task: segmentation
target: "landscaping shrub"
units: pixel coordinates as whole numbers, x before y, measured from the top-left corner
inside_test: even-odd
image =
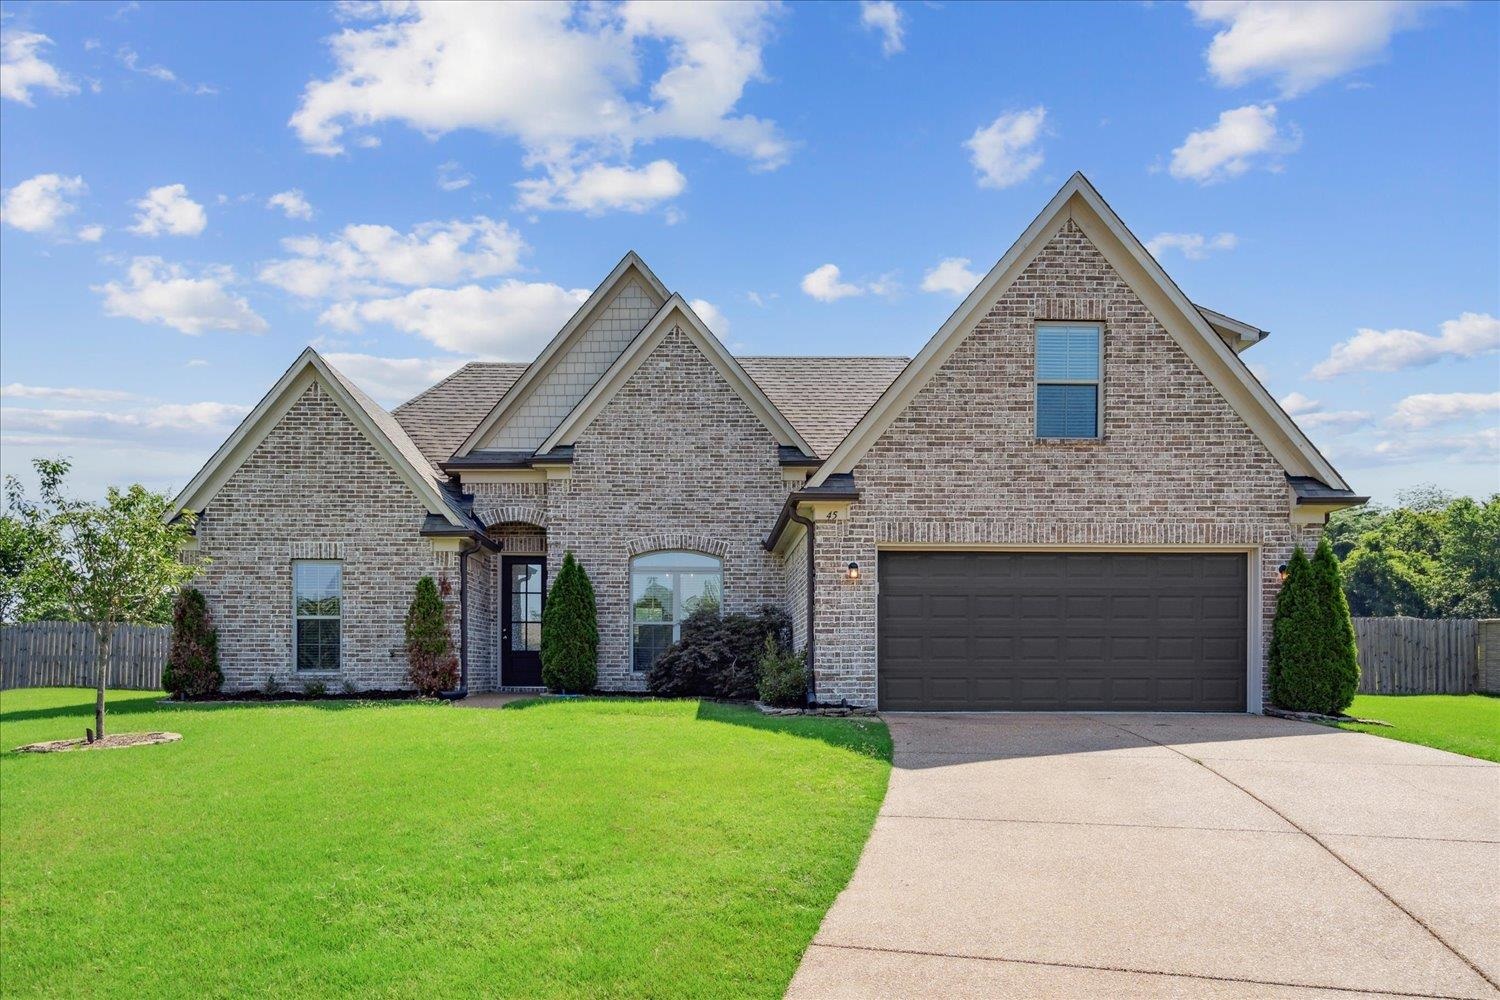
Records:
[[[569,550],[547,596],[542,618],[541,655],[543,683],[553,691],[581,693],[592,690],[597,684],[598,633],[595,594],[588,576]]]
[[[1326,538],[1320,542],[1313,561],[1298,547],[1288,564],[1288,576],[1278,597],[1269,653],[1269,683],[1272,702],[1280,708],[1334,715],[1342,713],[1354,699],[1359,673],[1353,628],[1336,558]]]
[[[218,693],[224,678],[218,661],[218,631],[213,625],[204,595],[197,588],[185,587],[176,595],[172,611],[172,628],[168,657],[162,673],[163,689],[176,698],[202,697]]]
[[[459,663],[452,651],[447,606],[443,598],[452,589],[444,578],[441,590],[431,576],[424,576],[417,583],[415,595],[405,619],[405,645],[408,662],[408,680],[419,694],[430,697],[455,688],[458,682]]]
[[[780,644],[775,637],[768,635],[760,658],[758,692],[760,701],[766,704],[783,707],[800,707],[806,704],[808,684],[805,656],[804,652],[794,652]]]
[[[760,676],[760,659],[769,637],[780,646],[790,646],[791,622],[785,611],[767,604],[754,614],[736,613],[721,616],[715,603],[695,609],[681,624],[678,641],[652,665],[647,677],[647,686],[652,693],[665,697],[712,697],[730,699],[752,699],[756,697]]]
[[[307,698],[320,699],[327,696],[327,686],[323,681],[315,680],[304,682],[303,689],[303,693]]]

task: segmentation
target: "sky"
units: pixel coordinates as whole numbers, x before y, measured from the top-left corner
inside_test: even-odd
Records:
[[[1418,483],[1483,497],[1500,487],[1500,4],[1264,3],[1040,5],[943,3],[541,5],[4,3],[0,20],[0,470],[23,477],[33,456],[70,456],[79,493],[135,481],[175,493],[308,343],[389,406],[471,359],[529,360],[627,250],[635,249],[736,354],[915,354],[1074,170],[1082,170],[1194,301],[1272,331],[1245,359],[1356,490],[1386,502]]]

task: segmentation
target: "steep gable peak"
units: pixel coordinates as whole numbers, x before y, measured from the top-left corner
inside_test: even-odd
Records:
[[[458,459],[478,450],[500,447],[533,448],[554,427],[671,293],[634,250],[627,252],[504,395],[498,399],[458,447],[453,456]]]

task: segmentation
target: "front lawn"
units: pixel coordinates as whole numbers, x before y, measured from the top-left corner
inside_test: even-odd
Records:
[[[1389,738],[1433,747],[1473,757],[1500,762],[1500,697],[1477,694],[1463,695],[1357,695],[1347,712],[1351,715],[1389,722],[1391,727],[1343,724],[1341,728],[1366,732]]]
[[[768,718],[742,708],[692,702],[616,701],[553,702],[496,711],[402,702],[163,706],[154,693],[122,692],[111,696],[112,731],[166,729],[183,733],[181,743],[131,749],[26,756],[9,751],[22,743],[80,735],[91,722],[92,692],[75,688],[4,691],[0,707],[0,976],[6,996],[269,995],[780,996],[828,906],[848,880],[884,795],[890,764],[890,736],[875,719]]]

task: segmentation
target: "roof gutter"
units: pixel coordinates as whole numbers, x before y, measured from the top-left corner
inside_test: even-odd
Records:
[[[817,487],[794,491],[787,498],[770,532],[763,541],[763,547],[768,551],[773,551],[778,545],[789,525],[793,523],[807,525],[808,521],[796,513],[798,504],[819,501],[853,501],[858,499],[860,495],[859,491],[853,487],[851,479],[851,485],[828,488]]]

